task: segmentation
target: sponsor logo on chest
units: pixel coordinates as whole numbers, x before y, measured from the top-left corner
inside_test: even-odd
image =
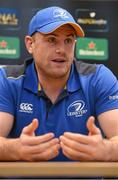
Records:
[[[20,107],[19,111],[21,112],[28,113],[33,113],[33,104],[29,103],[22,103],[21,102]]]
[[[85,109],[85,102],[82,100],[79,100],[75,101],[68,106],[67,111],[67,116],[73,116],[77,117],[82,116],[86,113],[87,113],[87,109]]]

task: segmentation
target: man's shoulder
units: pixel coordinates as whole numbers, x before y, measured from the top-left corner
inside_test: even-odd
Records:
[[[4,70],[6,78],[18,78],[24,75],[25,75],[25,71],[27,67],[31,62],[32,64],[32,59],[28,59],[23,63],[25,64],[17,65],[8,65],[3,67],[2,69]]]
[[[96,64],[92,64],[80,61],[75,60],[75,62],[74,60],[75,66],[76,68],[78,73],[82,75],[88,75],[96,72],[96,71],[98,67],[98,65]]]
[[[22,65],[14,65],[6,66],[3,68],[5,72],[7,78],[11,78],[9,77],[13,78],[11,77],[16,78],[17,78],[22,75],[24,74],[25,67],[23,63]]]
[[[108,79],[112,81],[115,81],[113,80],[117,81],[117,78],[116,77],[110,69],[103,64],[93,64],[80,61],[75,60],[75,62],[74,60],[75,66],[77,71],[80,76],[80,78],[85,80],[85,79],[88,81],[89,79],[91,79],[89,80],[94,79],[92,80],[96,82],[100,80],[102,81],[106,81],[104,80],[108,81]],[[83,77],[88,77],[87,80],[86,78]]]

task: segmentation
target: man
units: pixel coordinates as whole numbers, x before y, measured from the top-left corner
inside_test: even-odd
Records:
[[[29,31],[25,39],[27,49],[33,58],[25,62],[25,66],[8,67],[1,69],[0,80],[0,160],[4,161],[7,160],[43,161],[47,160],[56,161],[68,161],[72,160],[85,161],[114,161],[118,160],[118,155],[116,154],[118,146],[118,142],[117,138],[118,134],[118,83],[112,72],[102,65],[91,65],[74,60],[74,50],[77,36],[84,37],[84,33],[80,26],[75,21],[71,15],[65,10],[59,7],[49,7],[38,12],[32,19],[29,25]],[[101,128],[107,138],[103,138],[100,128]],[[101,126],[98,128],[95,124],[95,118],[97,124]]]

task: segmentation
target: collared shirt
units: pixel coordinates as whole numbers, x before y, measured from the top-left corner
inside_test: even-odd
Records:
[[[118,108],[118,81],[109,69],[102,65],[89,64],[75,61],[72,65],[70,75],[65,88],[63,89],[55,103],[53,105],[52,103],[43,90],[39,88],[39,84],[35,67],[34,63],[31,59],[26,67],[20,66],[10,69],[10,67],[6,68],[2,68],[0,72],[0,111],[9,113],[14,116],[14,124],[9,136],[14,138],[19,137],[23,128],[29,124],[30,124],[33,119],[36,118],[39,120],[39,126],[36,131],[36,135],[42,135],[52,131],[55,135],[55,137],[59,137],[61,135],[66,131],[76,133],[88,134],[86,124],[88,117],[92,115],[96,117],[103,112]],[[68,161],[68,159],[60,152],[59,156],[52,160],[61,161]]]

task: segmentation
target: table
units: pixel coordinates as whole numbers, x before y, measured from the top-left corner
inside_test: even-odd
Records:
[[[82,177],[82,176],[86,177],[90,176],[94,177],[94,176],[113,177],[118,176],[118,163],[116,162],[73,162],[0,162],[0,177],[14,176],[15,177],[16,176],[31,177],[29,176],[38,177],[80,177],[78,176]]]

